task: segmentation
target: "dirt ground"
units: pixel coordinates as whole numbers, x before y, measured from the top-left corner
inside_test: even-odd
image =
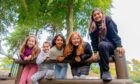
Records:
[[[14,80],[0,80],[0,84],[14,84]]]

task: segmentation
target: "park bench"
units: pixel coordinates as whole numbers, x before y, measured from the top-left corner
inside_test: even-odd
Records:
[[[59,80],[61,79],[56,79],[50,80],[42,79],[38,82],[40,82],[40,84],[133,84],[133,83],[129,78],[127,67],[126,62],[125,56],[121,57],[120,57],[116,55],[114,55],[112,59],[112,56],[110,59],[109,57],[109,62],[111,62],[115,63],[116,75],[116,79],[113,79],[113,80],[109,82],[105,82],[100,79],[83,79],[85,80],[77,79],[79,80],[71,79],[65,79]],[[20,79],[21,74],[23,69],[23,64],[27,63],[27,61],[15,60],[15,63],[19,64],[19,65],[16,78],[15,80],[15,84],[18,84]],[[47,63],[61,63],[55,60],[50,60],[48,61],[44,61]],[[62,63],[71,63],[75,61],[63,60],[65,61],[61,62]],[[98,61],[88,60],[84,62],[89,62],[98,63]]]

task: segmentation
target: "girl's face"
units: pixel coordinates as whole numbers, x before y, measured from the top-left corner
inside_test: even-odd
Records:
[[[43,46],[44,53],[45,51],[47,53],[49,51],[50,47],[51,46],[47,43],[44,43]]]
[[[94,12],[92,15],[95,22],[98,22],[102,20],[103,14],[102,15],[101,11],[97,11],[99,10],[95,11]]]
[[[80,41],[80,37],[76,34],[72,36],[71,41],[74,46],[78,46],[79,45],[81,40]]]
[[[55,44],[56,42],[56,47],[61,48],[62,47],[64,43],[62,38],[59,36],[56,38]]]
[[[27,42],[27,46],[30,48],[34,47],[36,39],[35,41],[35,38],[31,37],[30,37]]]

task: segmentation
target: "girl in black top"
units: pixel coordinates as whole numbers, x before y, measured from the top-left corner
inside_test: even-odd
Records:
[[[70,36],[69,35],[68,43],[65,48],[64,50],[64,54],[63,58],[70,60],[73,60],[77,62],[75,63],[70,63],[72,74],[74,79],[80,79],[78,78],[82,79],[86,79],[86,75],[88,75],[90,67],[90,63],[81,63],[81,61],[85,61],[86,60],[92,56],[92,51],[90,46],[89,43],[85,42],[84,43],[80,35],[76,32],[72,32]]]

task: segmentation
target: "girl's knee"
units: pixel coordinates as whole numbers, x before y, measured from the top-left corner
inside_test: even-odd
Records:
[[[32,78],[31,77],[27,77],[27,83],[30,84],[31,83],[32,84],[32,79],[33,79],[34,82],[34,79]]]
[[[32,83],[33,82],[37,80],[36,79],[33,75],[31,78]]]
[[[100,50],[101,49],[106,48],[107,47],[107,43],[103,41],[104,42],[100,42],[98,46]]]

